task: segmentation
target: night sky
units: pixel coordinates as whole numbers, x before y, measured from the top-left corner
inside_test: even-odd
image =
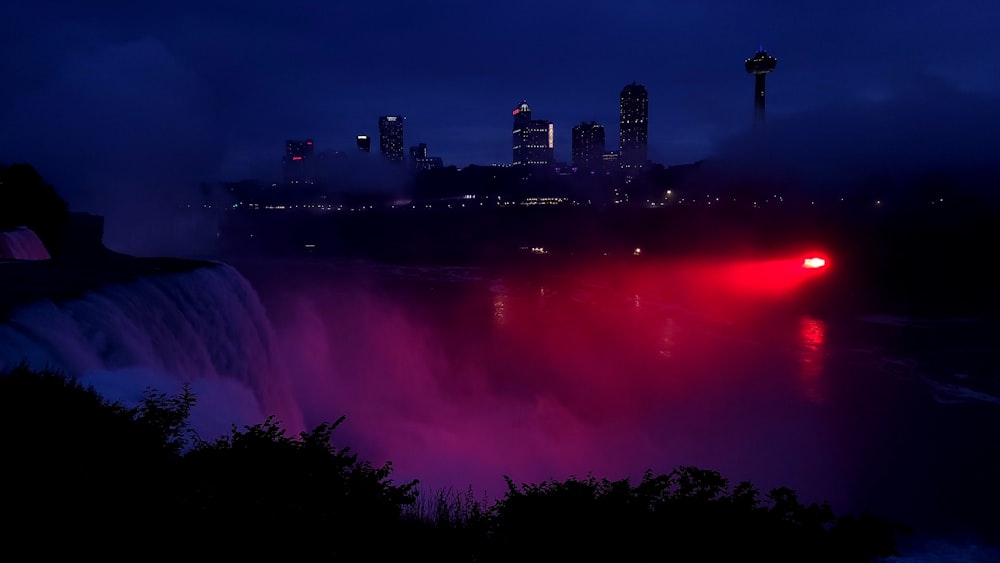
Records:
[[[509,3],[456,0],[425,2],[179,2],[167,4],[135,2],[5,2],[0,9],[0,67],[4,86],[0,90],[0,162],[31,162],[69,201],[72,209],[101,212],[109,197],[154,202],[203,181],[276,178],[285,139],[313,138],[318,150],[352,150],[355,134],[377,135],[378,115],[406,115],[405,146],[423,142],[448,165],[510,163],[511,110],[525,98],[538,118],[555,122],[556,160],[570,160],[570,127],[592,119],[607,126],[608,150],[617,149],[618,92],[633,80],[649,89],[651,160],[671,166],[736,151],[752,125],[752,81],[742,64],[761,44],[779,63],[768,79],[768,128],[791,161],[846,168],[893,160],[903,166],[937,161],[991,163],[1000,116],[1000,4],[984,0],[931,1],[749,2],[568,1]]]

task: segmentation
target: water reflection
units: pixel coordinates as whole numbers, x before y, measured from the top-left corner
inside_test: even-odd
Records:
[[[824,399],[821,384],[821,377],[823,369],[823,361],[825,348],[824,343],[826,339],[826,325],[822,320],[809,316],[802,316],[799,325],[800,352],[799,357],[799,378],[804,390],[806,398],[812,403],[821,403]]]
[[[665,359],[670,359],[674,357],[676,342],[677,323],[673,317],[666,319],[662,332],[658,354]]]
[[[501,294],[502,295],[495,295],[493,299],[493,317],[494,323],[498,326],[502,326],[507,323],[506,304],[506,296]]]
[[[994,411],[966,412],[916,397],[902,379],[884,377],[880,355],[854,354],[839,341],[846,321],[776,313],[775,301],[718,290],[721,278],[708,268],[672,264],[640,270],[617,268],[563,272],[540,281],[538,272],[513,272],[493,281],[465,278],[444,284],[436,277],[400,280],[394,276],[330,275],[312,268],[278,278],[262,275],[254,281],[271,314],[280,346],[294,364],[297,397],[310,424],[348,416],[339,438],[366,459],[392,462],[398,481],[419,478],[424,491],[470,485],[493,496],[505,491],[504,474],[519,482],[592,474],[613,479],[640,476],[645,469],[663,473],[681,464],[714,469],[735,480],[749,479],[763,488],[789,486],[809,501],[829,500],[837,510],[898,508],[897,514],[920,510],[929,518],[937,518],[939,503],[955,508],[973,495],[951,495],[903,503],[915,489],[942,483],[943,470],[965,491],[982,482],[967,475],[996,475],[999,463],[968,443],[996,444]]]

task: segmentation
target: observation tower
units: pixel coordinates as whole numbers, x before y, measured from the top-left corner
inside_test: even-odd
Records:
[[[755,79],[754,88],[754,126],[757,127],[763,126],[765,119],[765,78],[767,74],[775,69],[777,60],[775,58],[767,54],[762,45],[754,56],[745,60],[745,67],[747,72],[754,75]]]

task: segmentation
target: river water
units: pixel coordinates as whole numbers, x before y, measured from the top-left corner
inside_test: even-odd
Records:
[[[753,269],[687,263],[587,264],[554,267],[468,268],[400,266],[319,258],[234,262],[262,296],[291,375],[297,400],[309,425],[347,415],[334,437],[374,463],[392,462],[396,482],[419,479],[423,491],[471,489],[478,498],[501,497],[505,474],[518,483],[588,476],[638,479],[646,469],[662,474],[682,464],[718,470],[733,483],[749,479],[763,491],[779,486],[791,487],[804,502],[829,501],[837,515],[867,510],[915,529],[904,545],[912,560],[989,560],[1000,540],[1000,385],[995,360],[998,324],[976,317],[925,320],[894,317],[877,310],[811,313],[792,297],[803,288]]]

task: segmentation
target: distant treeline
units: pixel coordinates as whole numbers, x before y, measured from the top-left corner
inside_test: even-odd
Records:
[[[826,504],[804,504],[786,487],[762,494],[747,481],[733,486],[717,472],[682,466],[665,475],[646,474],[638,483],[591,478],[517,485],[509,478],[506,495],[495,503],[476,499],[471,492],[443,491],[426,499],[418,497],[416,482],[397,484],[391,480],[391,465],[375,467],[330,440],[341,419],[291,438],[274,419],[241,428],[215,440],[201,440],[187,425],[196,398],[188,388],[172,397],[150,389],[135,408],[103,400],[96,392],[58,374],[21,368],[0,376],[0,446],[4,451],[3,508],[6,515],[3,548],[9,555],[30,553],[33,558],[98,556],[105,560],[227,557],[334,560],[538,561],[567,560],[644,561],[739,560],[838,562],[876,562],[895,553],[898,528],[870,514],[837,517]]]

